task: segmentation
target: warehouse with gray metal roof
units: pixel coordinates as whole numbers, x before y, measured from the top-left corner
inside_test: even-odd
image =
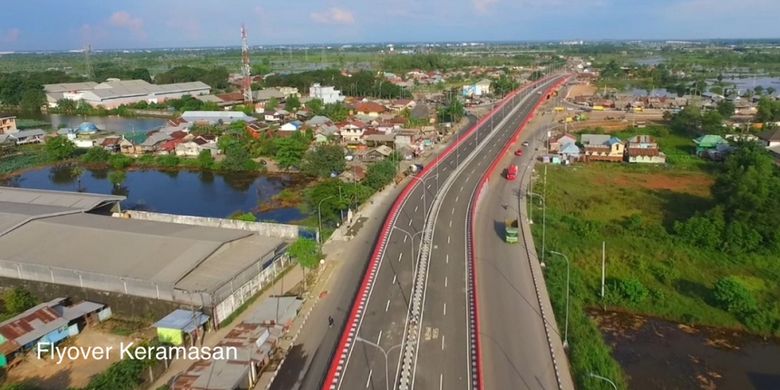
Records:
[[[184,305],[199,307],[211,312],[217,324],[274,278],[276,272],[287,259],[284,254],[289,238],[270,237],[254,231],[135,219],[119,217],[121,196],[103,195],[0,187],[0,277],[67,285],[178,303]]]

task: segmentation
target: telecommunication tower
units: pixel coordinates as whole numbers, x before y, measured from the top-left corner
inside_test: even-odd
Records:
[[[241,27],[242,47],[242,90],[245,104],[253,102],[251,87],[252,80],[251,75],[251,69],[249,55],[249,48],[246,30],[243,23]]]
[[[88,80],[94,80],[95,76],[94,75],[94,71],[91,62],[91,44],[88,44],[86,48],[84,49],[85,61],[85,66],[86,76]]]

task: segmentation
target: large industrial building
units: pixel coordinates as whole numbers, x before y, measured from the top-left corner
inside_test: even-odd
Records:
[[[199,308],[208,313],[217,325],[272,280],[288,261],[285,252],[289,238],[278,238],[253,231],[154,221],[123,217],[119,209],[123,197],[117,196],[0,187],[0,285],[24,285],[41,294],[64,294],[108,304],[117,314],[144,315],[169,312],[172,307]]]
[[[152,84],[142,80],[129,80],[110,79],[102,83],[89,82],[52,84],[43,85],[49,107],[56,107],[59,100],[64,99],[76,101],[84,101],[94,107],[100,106],[110,109],[121,105],[137,103],[143,101],[150,103],[161,103],[170,99],[178,99],[185,95],[197,96],[210,94],[211,87],[199,81],[169,84]]]

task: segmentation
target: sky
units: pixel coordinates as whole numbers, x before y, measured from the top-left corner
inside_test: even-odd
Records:
[[[221,46],[240,45],[240,24],[245,23],[251,45],[381,42],[498,41],[641,39],[780,38],[776,18],[780,13],[780,0],[437,0],[143,0],[3,0],[3,16],[0,20],[0,51],[66,50],[83,48],[89,43],[96,49]]]

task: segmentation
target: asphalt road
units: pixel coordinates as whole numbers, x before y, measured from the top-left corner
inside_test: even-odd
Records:
[[[374,245],[381,226],[393,201],[400,193],[403,187],[399,186],[393,189],[387,198],[382,201],[364,223],[354,239],[350,241],[329,241],[324,244],[324,251],[330,256],[338,256],[340,263],[330,281],[327,296],[314,307],[307,322],[285,360],[270,389],[275,390],[317,389],[321,386],[340,336],[339,330],[343,328],[348,313]],[[469,116],[468,125],[459,132],[463,133],[476,123],[477,117]],[[329,316],[334,317],[334,326],[329,328],[326,324]]]
[[[488,185],[479,205],[479,212],[476,217],[477,289],[480,319],[485,389],[511,388],[516,389],[557,389],[558,385],[536,293],[530,271],[529,262],[522,238],[515,244],[504,243],[504,221],[509,218],[518,219],[518,191],[525,193],[525,186],[521,190],[518,181],[506,181],[496,172],[488,181]],[[524,132],[518,140],[517,148],[525,149],[526,153],[521,158],[511,154],[502,160],[502,165],[517,164],[521,172],[529,166],[535,146],[544,147],[535,140],[534,133]],[[531,144],[526,149],[519,145],[527,139]],[[542,222],[539,215],[536,222]]]
[[[469,389],[471,385],[471,364],[469,351],[473,336],[469,333],[467,313],[466,236],[466,214],[471,197],[481,177],[541,96],[530,90],[519,94],[516,102],[528,97],[503,125],[498,126],[505,114],[511,113],[511,107],[497,112],[492,123],[497,126],[495,136],[478,153],[475,158],[463,166],[466,158],[475,152],[476,140],[484,140],[491,132],[491,120],[487,121],[425,177],[417,179],[420,183],[412,190],[393,223],[363,315],[359,322],[356,341],[350,350],[339,385],[339,389],[394,389],[399,374],[402,343],[407,324],[412,283],[426,214],[431,208],[435,195],[443,196],[443,203],[434,222],[434,229],[417,352],[413,388]],[[438,189],[458,167],[462,168],[451,187],[445,192]]]

